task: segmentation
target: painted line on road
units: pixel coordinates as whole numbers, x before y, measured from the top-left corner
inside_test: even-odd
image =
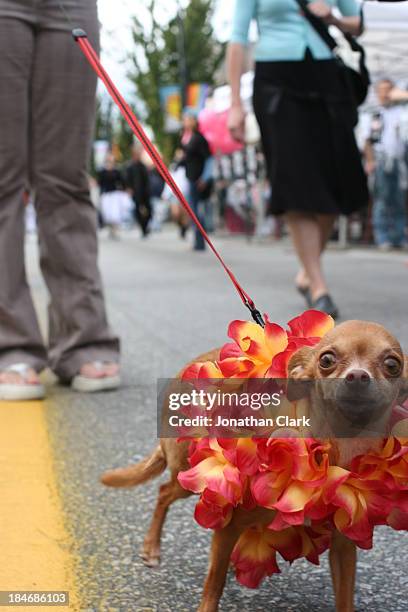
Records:
[[[59,610],[80,610],[74,574],[74,546],[66,531],[62,504],[57,491],[57,483],[53,468],[53,457],[47,429],[44,401],[28,402],[0,402],[0,591],[70,591],[70,605],[55,608]]]

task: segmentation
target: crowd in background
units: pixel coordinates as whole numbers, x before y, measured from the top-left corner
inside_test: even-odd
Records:
[[[174,179],[209,232],[218,227],[230,232],[278,238],[285,234],[284,223],[277,217],[270,214],[269,206],[271,186],[266,178],[263,155],[260,147],[252,144],[230,155],[212,157],[193,113],[185,112],[180,144],[176,150],[170,168]],[[382,250],[407,247],[408,165],[408,92],[395,88],[391,80],[384,78],[376,83],[377,105],[362,113],[357,130],[358,140],[370,183],[371,201],[369,207],[351,216],[348,225],[348,240],[353,243],[375,244]],[[118,238],[120,227],[138,225],[143,237],[162,228],[162,223],[170,219],[178,225],[181,238],[186,237],[190,222],[189,216],[165,183],[140,145],[134,144],[130,160],[117,164],[111,152],[106,157],[104,167],[98,171],[93,185],[94,201],[99,211],[100,225],[108,227],[112,238]],[[194,238],[194,248],[201,250],[204,244],[199,233]]]
[[[251,144],[233,154],[212,157],[204,136],[200,133],[197,121],[193,113],[187,111],[184,116],[180,144],[176,150],[170,168],[172,175],[182,192],[187,198],[208,232],[218,228],[233,234],[268,236],[278,239],[285,235],[285,224],[280,218],[271,214],[269,201],[272,188],[266,177],[264,158],[260,146]],[[362,112],[357,129],[357,138],[369,180],[371,197],[369,206],[351,216],[348,222],[348,239],[349,243],[374,244],[384,251],[394,248],[407,248],[408,239],[408,91],[395,88],[391,79],[382,78],[375,85],[378,104]],[[135,143],[132,148],[130,158],[119,163],[112,152],[108,152],[103,165],[90,180],[92,199],[98,211],[100,228],[106,227],[114,240],[119,238],[121,228],[139,226],[142,237],[147,237],[150,232],[160,231],[164,222],[171,220],[177,225],[182,238],[186,238],[190,224],[189,216],[160,175],[139,143]],[[35,231],[34,209],[30,205],[27,210],[27,231]],[[194,248],[201,251],[205,246],[198,232],[194,239]],[[339,231],[336,226],[333,236]]]

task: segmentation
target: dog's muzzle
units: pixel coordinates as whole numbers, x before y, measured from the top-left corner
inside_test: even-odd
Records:
[[[348,372],[344,379],[338,381],[335,397],[336,404],[339,412],[351,425],[359,428],[363,428],[375,423],[380,419],[388,402],[387,393],[384,393],[383,382],[374,380],[367,371],[358,369]]]

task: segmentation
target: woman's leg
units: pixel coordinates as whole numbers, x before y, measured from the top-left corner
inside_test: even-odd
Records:
[[[190,205],[204,229],[206,229],[205,224],[206,226],[205,218],[203,214],[203,204],[200,200],[200,195],[195,184],[192,182],[190,182]],[[194,225],[195,238],[194,243],[194,250],[205,250],[206,244],[204,239],[201,233],[198,228]]]
[[[390,189],[389,198],[387,202],[387,210],[390,223],[389,234],[390,242],[393,247],[402,247],[407,243],[405,231],[406,225],[406,190],[401,187],[401,169],[398,162],[395,162],[392,174],[390,178]]]
[[[319,227],[320,237],[320,257],[321,257],[332,234],[334,225],[336,219],[336,215],[324,214],[320,214],[315,217]],[[310,279],[303,265],[296,276],[296,285],[302,288],[309,288],[311,284]]]
[[[329,221],[319,222],[319,217],[315,215],[298,212],[290,212],[285,215],[294,246],[304,271],[304,276],[302,280],[309,283],[312,301],[316,300],[323,295],[328,294],[328,288],[323,273],[321,263],[321,254],[327,241],[330,228]]]
[[[89,196],[87,166],[93,133],[96,79],[72,39],[71,32],[59,28],[65,27],[55,4],[55,14],[50,10],[50,25],[37,31],[33,58],[32,93],[32,127],[33,181],[36,188],[36,200],[41,252],[41,268],[51,296],[49,311],[50,325],[50,365],[61,379],[69,380],[80,372],[88,378],[109,377],[119,367],[113,363],[119,360],[119,340],[111,331],[107,322],[102,285],[97,263],[97,215]],[[82,22],[92,43],[97,45],[98,35],[96,3],[86,1]],[[95,367],[92,362],[111,362],[111,366]]]
[[[374,233],[374,237],[376,245],[385,248],[390,247],[389,226],[389,216],[388,203],[390,199],[390,175],[384,171],[383,163],[379,162],[377,166],[375,175],[374,198],[372,217]]]
[[[318,214],[317,218],[320,230],[321,240],[321,253],[322,255],[332,234],[337,215],[327,214]]]
[[[21,19],[0,18],[0,79],[1,83],[0,102],[0,285],[0,371],[5,370],[10,365],[23,362],[31,367],[29,378],[33,381],[37,380],[34,370],[39,372],[47,365],[47,355],[40,332],[26,277],[24,261],[24,190],[27,184],[29,107],[31,64],[34,46],[34,31],[32,26],[24,21],[26,11],[22,9]],[[23,381],[19,374],[2,373],[0,377],[0,383],[16,384]]]

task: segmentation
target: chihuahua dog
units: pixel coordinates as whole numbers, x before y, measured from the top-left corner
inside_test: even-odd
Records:
[[[354,456],[376,449],[381,443],[380,436],[367,437],[367,430],[385,431],[393,406],[407,397],[408,358],[404,356],[399,342],[379,324],[360,321],[349,321],[335,327],[315,347],[303,347],[292,356],[288,368],[288,399],[303,400],[315,429],[310,433],[313,437],[336,439],[333,444],[335,455],[332,459],[336,464],[346,468]],[[161,440],[160,444],[149,457],[130,467],[108,471],[101,478],[105,485],[116,487],[129,487],[143,483],[159,475],[168,467],[171,473],[170,481],[161,485],[151,524],[145,538],[141,555],[147,566],[157,566],[160,560],[160,538],[167,511],[174,501],[192,495],[180,486],[177,479],[179,471],[188,469],[188,442],[169,438]],[[209,566],[199,612],[216,612],[222,595],[233,549],[244,530],[253,526],[271,524],[276,511],[260,507],[248,511],[239,506],[227,526],[214,532],[212,540]],[[335,530],[333,536],[329,555],[337,612],[353,612],[356,555],[356,544]],[[193,361],[216,361],[219,357],[219,350],[214,350]]]

